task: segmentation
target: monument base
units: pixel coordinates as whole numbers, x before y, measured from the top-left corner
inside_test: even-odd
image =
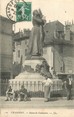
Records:
[[[37,65],[41,65],[42,63],[45,59],[41,58],[37,59],[39,58],[33,58],[30,60],[25,60],[24,65],[23,63],[23,67],[28,71],[25,71],[21,73],[17,76],[16,75],[15,79],[11,79],[10,81],[10,85],[11,85],[13,90],[19,90],[21,87],[21,85],[25,85],[23,86],[28,90],[26,91],[31,92],[31,95],[35,97],[43,97],[44,91],[43,79],[44,81],[45,79],[45,77],[41,75],[41,74],[36,72],[35,70]],[[58,92],[62,90],[62,85],[61,80],[57,79],[51,79],[53,80],[53,84],[51,88],[51,91],[56,92],[54,91],[58,91]]]
[[[41,57],[37,56],[32,56],[31,59],[29,59],[25,60],[23,64],[23,69],[25,66],[29,66],[35,71],[37,65],[41,65],[43,61],[46,61],[43,57],[39,56]]]
[[[16,75],[15,79],[11,79],[10,82],[10,83],[15,91],[15,89],[18,90],[21,88],[21,85],[25,85],[23,86],[29,91],[39,91],[37,90],[43,91],[43,87],[42,82],[45,78],[41,75],[39,73],[35,73],[23,72],[24,73],[20,73],[17,77]]]

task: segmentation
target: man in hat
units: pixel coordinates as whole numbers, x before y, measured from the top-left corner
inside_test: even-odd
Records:
[[[72,98],[72,91],[71,93],[72,85],[72,76],[70,75],[68,75],[66,82],[67,94],[67,100],[71,100]]]

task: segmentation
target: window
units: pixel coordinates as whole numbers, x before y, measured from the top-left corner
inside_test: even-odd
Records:
[[[47,52],[47,48],[44,48],[43,51],[45,55]]]
[[[20,57],[20,50],[18,50],[18,57]]]
[[[59,49],[59,53],[63,53],[63,46],[61,45]]]
[[[48,31],[45,32],[48,33]]]
[[[17,41],[19,42],[16,42],[16,45],[21,45],[21,41]]]
[[[25,49],[25,55],[27,55],[28,51],[27,53],[27,49]]]
[[[27,44],[27,40],[25,40],[25,44]]]

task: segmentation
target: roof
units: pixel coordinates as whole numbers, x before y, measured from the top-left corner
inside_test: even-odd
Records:
[[[29,39],[30,35],[31,30],[30,32],[30,30],[24,30],[24,32],[20,32],[14,33],[13,37],[14,41],[21,41],[27,39]]]
[[[72,73],[64,72],[66,73],[58,72],[57,75],[66,75],[73,74],[74,76],[74,73]]]
[[[50,29],[50,26],[54,28],[58,28],[58,31],[63,31],[64,30],[64,26],[60,21],[56,20],[57,21],[53,21],[45,24],[47,25],[43,26],[46,28],[48,26]],[[62,25],[62,29],[61,27]]]
[[[46,24],[44,27],[45,36],[44,41],[44,46],[48,46],[54,44],[58,44],[61,45],[59,44],[71,45],[69,46],[73,45],[74,47],[74,45],[73,41],[70,40],[68,41],[64,39],[64,25],[60,22],[58,21],[59,20],[55,21],[47,23]],[[13,37],[15,41],[23,41],[21,40],[29,39],[30,35],[31,30],[30,32],[30,30],[25,30],[24,33],[20,32],[15,33]],[[62,38],[61,37],[57,38],[54,37],[54,32],[59,32],[57,33],[61,34]]]
[[[54,39],[58,37],[55,37],[57,33],[60,34],[64,34],[64,25],[60,22],[58,20],[56,21],[55,21],[47,23],[46,24],[44,27],[45,35],[45,42],[46,44],[52,42],[53,42]],[[55,36],[54,37],[54,35],[55,35]],[[60,39],[60,38],[59,37],[59,39]]]
[[[56,21],[50,21],[47,23],[45,24],[49,24],[54,23],[54,24],[59,23],[63,25],[64,26],[59,20],[54,20]]]
[[[0,16],[0,20],[9,22],[13,24],[16,22],[14,21],[13,21],[1,15]]]

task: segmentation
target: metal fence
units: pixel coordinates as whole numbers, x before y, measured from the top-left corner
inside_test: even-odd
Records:
[[[39,82],[34,81],[33,83],[33,81],[29,81],[28,83],[28,81],[24,82],[19,81],[18,83],[18,81],[12,82],[14,81],[10,82],[9,81],[8,79],[4,79],[0,82],[1,88],[1,95],[4,95],[5,97],[6,91],[9,85],[11,85],[13,90],[19,90],[19,88],[20,90],[22,83],[25,87],[30,93],[32,97],[43,97],[44,95],[44,86],[42,82],[38,81]],[[51,95],[54,96],[52,95],[57,96],[62,96],[62,82],[58,82],[57,80],[57,82],[53,81],[53,84],[51,88]]]
[[[0,80],[0,86],[1,90],[0,91],[0,95],[4,96],[6,94],[6,90],[7,90],[9,84],[9,80],[7,79],[2,79],[4,80]]]
[[[19,90],[21,87],[22,83],[23,83],[23,84],[27,90],[29,90],[32,97],[44,97],[44,87],[43,83],[39,82],[37,84],[34,80],[34,82],[30,81],[31,82],[20,82],[16,81],[16,82],[9,83],[9,80],[7,79],[2,79],[4,80],[0,81],[0,89],[1,87],[0,95],[5,96],[6,92],[7,89],[10,84],[12,87],[13,88],[16,90]],[[66,96],[67,92],[65,88],[63,87],[62,86],[62,82],[55,82],[54,80],[54,82],[51,89],[51,94],[52,98],[54,95],[55,97],[58,96],[64,96],[62,97]],[[74,82],[73,80],[72,92],[72,96],[74,96]]]

